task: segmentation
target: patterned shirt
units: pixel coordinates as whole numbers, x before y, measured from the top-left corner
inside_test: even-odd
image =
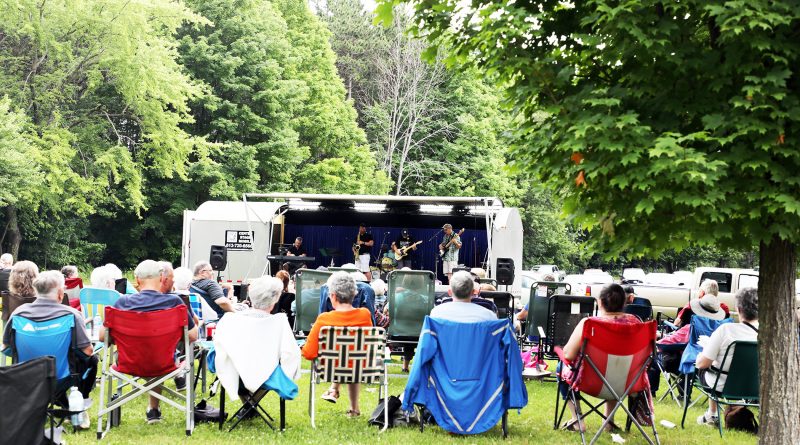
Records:
[[[452,238],[445,238],[444,245],[452,239],[453,241],[450,245],[446,250],[442,261],[458,261],[459,248],[455,243],[461,243],[459,235],[453,232]]]

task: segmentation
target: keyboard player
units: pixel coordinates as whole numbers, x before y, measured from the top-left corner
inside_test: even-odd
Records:
[[[286,253],[286,256],[307,256],[307,252],[305,247],[303,247],[303,237],[297,236],[293,244],[289,247]],[[288,271],[292,276],[296,270],[300,268],[306,267],[306,263],[290,262],[285,262],[282,267],[283,269]]]

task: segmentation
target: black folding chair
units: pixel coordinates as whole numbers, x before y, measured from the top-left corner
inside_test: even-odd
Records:
[[[559,359],[555,351],[555,346],[565,346],[575,328],[581,319],[591,316],[596,315],[597,311],[596,299],[592,297],[565,295],[553,295],[548,302],[548,314],[546,336],[540,345],[540,354],[549,359]]]
[[[514,302],[512,294],[508,292],[494,291],[480,291],[480,297],[490,300],[494,303],[497,309],[497,315],[498,319],[512,319],[514,312]]]
[[[55,357],[47,356],[30,360],[26,362],[0,368],[0,398],[6,408],[0,417],[0,443],[7,444],[24,444],[41,443],[43,439],[43,427],[49,416],[50,422],[50,437],[52,438],[56,427],[54,419],[60,413],[51,413],[47,408],[53,401],[57,383]]]

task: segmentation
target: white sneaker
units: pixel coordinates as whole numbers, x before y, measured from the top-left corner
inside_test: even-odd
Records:
[[[87,410],[81,414],[81,421],[79,427],[79,428],[84,430],[90,428],[90,418]]]
[[[705,425],[717,427],[719,424],[719,418],[706,412],[697,418],[697,423],[701,425]]]

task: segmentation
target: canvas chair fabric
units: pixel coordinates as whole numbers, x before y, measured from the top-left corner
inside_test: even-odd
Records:
[[[54,358],[49,356],[32,359],[26,362],[0,368],[0,398],[6,408],[0,416],[0,445],[41,443],[43,438],[43,426],[46,422],[48,406],[53,398],[56,388],[56,364]]]
[[[12,316],[11,321],[13,333],[13,358],[15,362],[23,363],[33,359],[45,356],[51,356],[55,358],[57,380],[62,381],[68,379],[71,375],[69,358],[71,349],[74,345],[74,338],[75,318],[71,313],[50,320],[34,321],[19,315]]]
[[[296,315],[293,330],[296,334],[301,333],[307,333],[311,330],[311,326],[316,320],[319,314],[319,308],[321,296],[321,288],[333,272],[308,269],[299,269],[295,275],[296,283],[295,306]]]
[[[580,401],[587,403],[584,394],[604,400],[617,402],[612,413],[621,408],[627,413],[629,418],[649,443],[653,442],[624,403],[630,394],[639,393],[646,397],[649,405],[650,386],[645,372],[655,355],[656,321],[640,323],[619,323],[592,317],[584,322],[582,334],[582,346],[578,358],[572,362],[572,372],[562,372],[562,377],[569,387],[569,397],[575,404],[578,415],[581,420],[592,412],[601,413],[596,409],[601,405],[593,406],[585,415],[581,414]],[[606,420],[590,442],[595,443],[605,426]],[[652,429],[655,442],[659,443],[655,425],[651,418]],[[569,364],[559,348],[557,351],[563,363]],[[582,440],[585,444],[585,434],[581,433]],[[558,415],[558,404],[555,409]],[[563,418],[563,407],[560,414]]]
[[[388,294],[387,299],[389,310],[390,323],[387,333],[390,342],[398,342],[417,343],[425,317],[430,314],[435,304],[435,278],[433,272],[427,271],[413,271],[395,270],[388,275]]]

